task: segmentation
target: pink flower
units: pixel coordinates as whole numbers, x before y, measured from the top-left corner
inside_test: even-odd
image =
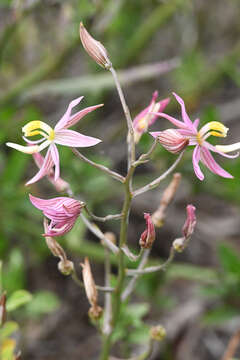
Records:
[[[142,234],[141,234],[139,243],[141,247],[147,249],[147,248],[151,248],[153,243],[155,240],[155,228],[150,214],[148,213],[144,213],[144,218],[146,221],[146,228]]]
[[[157,115],[152,113],[162,112],[170,101],[169,97],[159,102],[155,102],[158,96],[158,90],[153,93],[152,99],[149,105],[136,116],[133,121],[134,135],[135,143],[138,143],[143,133],[147,131],[149,126],[150,126],[156,121],[157,117]]]
[[[24,134],[23,138],[27,142],[28,146],[24,146],[13,143],[7,143],[7,145],[22,152],[31,154],[38,153],[47,147],[49,147],[42,165],[39,171],[26,185],[32,184],[48,174],[51,169],[55,166],[55,171],[54,180],[56,181],[60,176],[59,153],[56,144],[72,147],[86,147],[93,146],[100,142],[101,140],[91,137],[83,135],[75,131],[67,129],[74,125],[83,117],[90,112],[104,105],[102,104],[89,107],[82,110],[71,116],[71,112],[74,107],[79,104],[83,97],[79,97],[71,102],[68,107],[66,112],[53,129],[47,124],[41,121],[32,121],[26,124],[22,129]],[[25,137],[37,136],[35,135],[42,135],[41,139],[35,141],[31,141]]]
[[[160,132],[158,132],[158,137],[157,135],[158,140],[163,147],[170,152],[175,154],[180,152],[188,145],[189,141],[186,137],[180,134],[178,130],[174,129],[168,129]],[[150,133],[152,134],[156,134],[156,132],[154,133]]]
[[[217,164],[212,155],[210,151],[212,151],[226,157],[235,157],[238,155],[232,156],[226,155],[222,152],[220,152],[217,148],[206,141],[209,136],[226,137],[228,129],[222,123],[214,121],[210,122],[206,124],[198,131],[199,118],[192,122],[189,117],[186,111],[184,102],[182,98],[177,95],[178,94],[173,93],[176,99],[181,106],[182,117],[183,121],[181,121],[159,111],[156,115],[160,116],[167,119],[177,127],[177,131],[190,142],[187,144],[194,147],[192,159],[193,163],[193,167],[196,175],[200,180],[204,180],[204,176],[200,168],[199,164],[200,160],[209,170],[218,175],[227,178],[233,178],[233,176],[226,171]],[[155,138],[161,136],[162,132],[151,132],[150,134]]]
[[[84,204],[74,199],[66,197],[59,197],[46,200],[39,198],[35,197],[30,194],[30,200],[35,207],[42,211],[44,216],[51,220],[48,226],[47,232],[42,236],[48,236],[52,237],[59,236],[63,235],[71,230],[75,223],[79,215]]]
[[[196,217],[195,213],[196,209],[193,205],[189,204],[191,205],[187,205],[186,209],[187,215],[187,217],[184,225],[183,226],[182,231],[183,235],[186,240],[189,239],[192,235],[194,231],[196,224]]]

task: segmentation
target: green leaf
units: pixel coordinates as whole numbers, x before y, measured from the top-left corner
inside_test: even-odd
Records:
[[[221,264],[226,271],[231,273],[236,274],[240,276],[240,258],[237,254],[236,250],[232,247],[228,245],[224,244],[221,244],[219,247],[218,251]]]
[[[145,343],[149,341],[149,326],[143,324],[135,330],[130,332],[128,337],[128,341],[129,343],[140,344]]]
[[[7,321],[3,326],[0,331],[0,338],[3,339],[10,337],[13,333],[17,331],[19,327],[17,323],[13,321]]]
[[[60,304],[60,301],[58,297],[54,294],[48,291],[42,291],[35,294],[34,293],[33,300],[27,305],[26,309],[27,313],[32,317],[34,316],[37,317],[50,313],[54,311],[59,308]]]
[[[6,304],[6,308],[8,312],[10,312],[28,303],[32,300],[32,296],[28,291],[24,290],[17,290],[9,297]]]

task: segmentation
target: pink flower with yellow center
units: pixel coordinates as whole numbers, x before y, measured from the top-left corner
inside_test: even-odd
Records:
[[[102,141],[93,137],[86,136],[75,131],[67,129],[74,125],[83,117],[87,114],[104,105],[102,104],[88,107],[72,115],[71,112],[74,107],[79,104],[83,97],[79,97],[71,102],[62,118],[59,120],[54,129],[44,122],[36,120],[35,121],[31,121],[25,125],[22,129],[24,135],[23,137],[28,145],[24,146],[13,143],[7,143],[6,145],[22,152],[30,154],[38,153],[48,147],[48,150],[41,167],[39,171],[32,179],[28,181],[26,185],[29,185],[39,180],[46,175],[48,175],[54,165],[55,167],[55,173],[54,178],[55,182],[59,178],[60,174],[59,153],[56,144],[72,147],[86,147],[93,146]],[[41,139],[35,141],[27,139],[29,137],[36,136],[40,135]]]
[[[169,98],[164,99],[160,101],[156,102],[156,100],[158,96],[158,90],[153,93],[152,99],[149,105],[136,116],[133,121],[134,137],[135,143],[138,143],[143,133],[147,132],[149,126],[151,126],[156,120],[158,116],[153,113],[155,113],[164,111],[165,107],[166,107],[170,100]]]
[[[54,237],[63,235],[68,232],[72,229],[79,215],[84,204],[74,199],[66,197],[59,197],[46,200],[36,197],[35,197],[30,194],[29,196],[32,204],[38,209],[42,211],[44,216],[51,220],[48,226],[47,231],[44,236]]]
[[[160,143],[167,148],[174,150],[181,151],[184,146],[194,146],[192,159],[194,171],[196,175],[201,181],[205,178],[200,168],[199,163],[200,161],[212,172],[225,178],[233,178],[233,176],[226,171],[216,162],[211,154],[211,151],[227,157],[231,157],[232,158],[238,156],[238,154],[233,156],[225,155],[221,150],[222,147],[216,147],[206,141],[211,136],[222,137],[226,137],[228,130],[222,123],[216,121],[212,121],[206,124],[198,131],[199,119],[191,121],[186,111],[183,99],[175,93],[173,94],[181,107],[182,117],[183,121],[174,118],[165,113],[159,112],[155,115],[165,118],[177,127],[172,135],[168,130],[157,132],[153,132],[149,133],[155,138],[158,138]],[[176,136],[176,131],[178,132],[180,136]],[[184,144],[184,139],[188,141]]]

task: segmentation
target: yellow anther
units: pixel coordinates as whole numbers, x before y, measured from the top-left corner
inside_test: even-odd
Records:
[[[201,135],[199,131],[196,136],[196,139],[199,145],[201,145],[203,140]]]
[[[41,135],[51,141],[54,139],[55,134],[53,129],[47,124],[41,121],[36,120],[28,123],[22,128],[22,130],[25,136],[30,137],[30,136]]]
[[[221,133],[216,131],[212,131],[211,130],[210,135],[218,137],[226,137],[226,134]]]
[[[207,124],[209,128],[209,130],[214,130],[219,132],[223,135],[216,134],[216,132],[211,132],[211,135],[218,136],[224,136],[225,138],[226,134],[227,136],[228,128],[224,126],[221,122],[213,121]]]

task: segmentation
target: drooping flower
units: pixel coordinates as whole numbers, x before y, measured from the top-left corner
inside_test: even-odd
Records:
[[[50,221],[47,230],[43,236],[55,237],[63,235],[68,232],[72,229],[79,215],[84,204],[74,199],[67,197],[59,197],[46,200],[41,198],[35,197],[30,194],[29,196],[32,204],[38,209],[42,211],[44,216],[51,220]]]
[[[166,107],[170,100],[169,98],[164,99],[160,101],[156,102],[156,100],[158,97],[158,90],[153,93],[152,99],[149,105],[136,116],[133,121],[134,137],[135,143],[138,143],[143,133],[147,132],[149,126],[150,126],[156,121],[157,117],[158,116],[152,113],[155,113],[164,111],[165,107]]]
[[[178,252],[182,252],[186,247],[187,246],[190,239],[194,232],[197,221],[195,213],[196,209],[193,205],[189,204],[191,205],[187,205],[186,209],[187,217],[182,229],[182,231],[183,237],[175,239],[173,243],[173,245],[174,249]]]
[[[146,221],[146,228],[142,234],[141,234],[139,243],[141,247],[147,249],[151,248],[153,243],[155,240],[155,228],[150,214],[148,213],[144,213],[144,218]]]
[[[189,117],[186,111],[185,106],[183,99],[179,96],[177,94],[173,93],[181,108],[182,117],[183,121],[174,118],[165,113],[159,112],[155,115],[165,118],[175,125],[179,129],[174,129],[187,140],[189,146],[194,146],[193,154],[192,158],[194,171],[197,177],[201,180],[203,180],[204,176],[200,168],[199,163],[200,161],[212,172],[216,174],[225,178],[233,178],[233,176],[226,171],[221,167],[216,162],[211,154],[211,151],[219,154],[223,156],[232,158],[238,156],[238,154],[233,156],[225,155],[224,153],[205,140],[212,135],[218,137],[226,137],[228,129],[221,123],[216,121],[212,121],[206,124],[198,131],[199,119],[197,119],[192,122]],[[155,138],[161,138],[163,132],[151,132],[150,134]]]
[[[60,176],[59,153],[56,144],[72,147],[86,147],[93,146],[101,142],[101,140],[81,134],[68,128],[74,125],[83,117],[87,114],[104,105],[102,104],[88,107],[71,116],[71,112],[74,107],[79,104],[83,97],[79,97],[71,102],[62,118],[59,120],[54,129],[44,122],[36,120],[28,122],[22,129],[24,135],[23,137],[28,145],[24,146],[13,143],[7,143],[8,146],[25,153],[32,154],[41,152],[45,148],[49,147],[40,170],[32,179],[28,181],[26,185],[29,185],[39,180],[46,175],[48,175],[51,169],[55,166],[55,171],[54,180],[56,181]],[[38,135],[42,136],[41,139],[34,141],[27,139],[27,137],[37,136]]]

